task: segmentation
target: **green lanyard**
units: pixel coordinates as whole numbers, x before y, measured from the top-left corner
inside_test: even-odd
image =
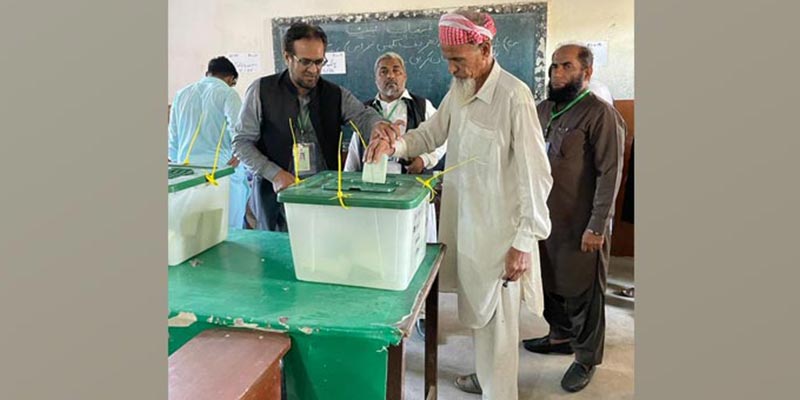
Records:
[[[304,113],[301,107],[301,110],[297,118],[298,122],[298,126],[300,127],[302,133],[304,133],[309,130],[310,124],[311,126],[310,115],[310,111],[309,111],[306,106],[306,112]],[[305,116],[304,120],[303,116]]]
[[[402,98],[398,98],[395,104],[390,111],[391,112],[387,115],[384,115],[385,118],[391,122],[393,121],[391,119],[397,108],[402,100]]]
[[[565,108],[558,112],[551,111],[551,116],[546,128],[545,134],[545,138],[549,137],[550,128],[553,121],[568,111],[585,97],[591,92],[587,89],[577,97],[568,104]]]

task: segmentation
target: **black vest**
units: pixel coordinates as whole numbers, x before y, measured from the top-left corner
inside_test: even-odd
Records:
[[[283,169],[289,171],[292,163],[292,148],[293,142],[289,124],[290,117],[295,129],[295,134],[299,134],[297,123],[300,107],[297,90],[290,80],[287,69],[281,73],[264,77],[259,80],[261,108],[261,137],[256,146],[263,154]],[[315,88],[310,91],[309,109],[311,122],[318,139],[321,152],[328,166],[336,166],[339,152],[339,135],[341,126],[346,122],[342,118],[341,105],[342,95],[340,87],[321,78]]]
[[[425,120],[426,110],[426,99],[415,95],[411,93],[409,93],[412,99],[402,98],[406,105],[408,111],[408,115],[406,123],[407,125],[407,131],[416,128],[419,124]],[[379,112],[377,113],[382,113],[380,101],[374,98],[363,103]]]

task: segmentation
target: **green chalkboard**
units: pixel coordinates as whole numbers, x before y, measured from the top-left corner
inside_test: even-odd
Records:
[[[412,92],[426,97],[438,106],[448,89],[452,78],[440,53],[438,34],[438,19],[447,10],[433,9],[427,10],[287,18],[276,18],[272,20],[273,45],[276,69],[282,71],[285,67],[282,55],[282,37],[292,23],[300,20],[320,25],[328,35],[328,52],[345,52],[346,74],[324,74],[324,78],[348,89],[362,101],[374,97],[377,91],[374,78],[374,63],[378,56],[387,51],[394,51],[405,58],[408,77],[407,88]],[[490,6],[484,6],[480,10],[489,12],[495,20],[498,31],[493,43],[496,59],[502,67],[526,83],[531,89],[537,102],[543,99],[545,83],[545,52],[547,3],[531,3]]]

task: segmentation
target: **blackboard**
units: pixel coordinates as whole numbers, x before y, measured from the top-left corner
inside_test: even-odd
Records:
[[[438,9],[425,10],[283,18],[272,19],[273,46],[276,70],[281,71],[286,67],[282,56],[282,37],[292,22],[303,21],[321,26],[328,36],[328,52],[345,52],[346,62],[346,74],[324,74],[324,79],[334,82],[348,89],[362,101],[373,98],[377,92],[374,76],[374,63],[378,56],[387,51],[393,51],[404,57],[408,76],[407,87],[411,92],[426,97],[438,106],[450,86],[451,78],[440,52],[438,36],[438,18],[448,10]],[[545,52],[547,3],[531,3],[488,6],[480,7],[481,11],[489,12],[495,20],[497,31],[493,44],[496,59],[503,68],[527,84],[531,89],[537,102],[543,99],[545,83]]]

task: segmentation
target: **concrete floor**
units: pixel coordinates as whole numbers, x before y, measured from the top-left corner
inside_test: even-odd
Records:
[[[561,377],[573,360],[573,356],[559,355],[540,355],[529,352],[520,346],[519,400],[582,399],[605,400],[634,399],[634,301],[612,294],[616,290],[633,284],[633,259],[612,257],[606,299],[606,340],[604,362],[598,368],[590,385],[581,392],[573,394],[565,392],[560,386]],[[479,400],[480,396],[462,392],[453,386],[453,382],[458,375],[474,372],[473,346],[470,331],[458,324],[455,295],[442,293],[440,297],[440,328],[449,333],[444,344],[439,345],[439,400]],[[406,362],[405,395],[407,400],[423,400],[424,362],[424,341],[414,333],[406,343]],[[524,311],[521,317],[521,338],[539,337],[548,333],[547,322]]]

